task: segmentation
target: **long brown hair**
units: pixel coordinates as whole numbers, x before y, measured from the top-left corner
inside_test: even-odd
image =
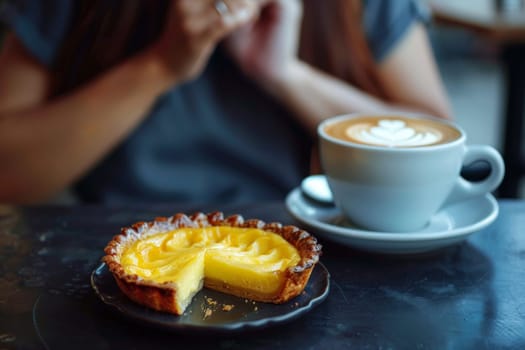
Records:
[[[119,62],[127,54],[126,49],[136,31],[140,16],[158,19],[148,28],[140,27],[142,41],[134,44],[134,50],[138,51],[158,36],[163,26],[165,10],[170,1],[118,0],[76,0],[73,6],[78,6],[72,28],[64,40],[54,65],[55,81],[55,95],[66,92],[91,79],[106,69]],[[299,56],[307,62],[380,98],[387,98],[378,80],[374,62],[364,34],[362,22],[362,5],[360,0],[303,0],[304,9]]]
[[[362,1],[358,0],[303,0],[304,10],[299,54],[302,59],[314,66],[332,75],[344,80],[365,91],[378,97],[386,99],[386,94],[378,79],[376,66],[364,33]]]
[[[72,6],[76,6],[74,13],[75,17],[71,19],[73,25],[63,41],[52,68],[54,75],[54,95],[65,93],[88,81],[105,70],[118,63],[133,51],[139,51],[154,40],[159,34],[163,26],[166,2],[162,1],[126,0],[78,0],[73,2]],[[155,21],[148,20],[140,22],[141,18],[155,18]]]

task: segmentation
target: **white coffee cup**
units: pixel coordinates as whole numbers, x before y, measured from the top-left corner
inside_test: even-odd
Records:
[[[418,114],[397,113],[392,115],[352,114],[328,118],[318,126],[320,160],[336,204],[350,221],[365,229],[384,232],[410,232],[422,229],[439,209],[448,204],[487,194],[496,189],[503,179],[505,168],[501,155],[493,147],[486,145],[466,145],[466,134],[459,125],[440,119]],[[470,182],[460,176],[461,168],[477,161],[486,161],[491,167],[490,176],[479,182]]]

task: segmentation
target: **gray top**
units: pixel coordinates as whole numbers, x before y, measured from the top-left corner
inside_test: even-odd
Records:
[[[219,48],[212,56],[209,64],[198,79],[172,89],[160,97],[145,119],[133,133],[74,186],[79,199],[89,202],[122,203],[143,202],[229,203],[268,199],[282,199],[308,172],[312,140],[284,107],[280,105],[243,75]],[[0,10],[0,18],[20,39],[26,47],[40,62],[51,68],[56,63],[56,54],[66,34],[71,28],[77,8],[74,2],[67,0],[20,0],[4,2]],[[365,0],[365,29],[374,58],[381,60],[389,53],[414,21],[424,19],[426,14],[416,2],[408,0]],[[154,16],[141,16],[141,28],[147,28]],[[135,47],[127,48],[131,55],[142,44],[139,37]],[[107,3],[119,3],[115,0]]]

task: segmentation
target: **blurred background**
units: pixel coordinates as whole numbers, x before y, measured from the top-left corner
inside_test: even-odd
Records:
[[[525,184],[521,177],[524,172],[523,126],[525,98],[525,0],[420,0],[421,4],[430,7],[433,19],[429,25],[430,37],[437,60],[452,106],[455,119],[467,131],[470,144],[480,143],[492,145],[502,152],[506,158],[507,176],[514,175],[514,179],[507,186],[503,197],[525,197]],[[514,124],[506,129],[505,124],[509,114]],[[510,79],[513,85],[511,93],[508,83]],[[508,98],[512,93],[513,99],[509,105]],[[511,129],[512,134],[505,133]]]
[[[499,60],[498,47],[474,34],[460,28],[444,26],[433,23],[430,27],[430,36],[439,67],[451,102],[456,121],[462,125],[469,135],[469,143],[487,143],[501,150],[503,101],[504,95],[503,68]]]

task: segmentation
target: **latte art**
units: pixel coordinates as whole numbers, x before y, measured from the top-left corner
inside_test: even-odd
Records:
[[[407,148],[422,147],[443,144],[455,141],[461,137],[461,132],[456,128],[448,123],[428,118],[413,118],[402,116],[392,115],[394,116],[363,116],[352,118],[343,119],[326,125],[323,130],[328,135],[346,142],[391,148]]]
[[[350,126],[346,129],[346,133],[349,138],[358,140],[364,143],[375,145],[379,145],[391,147],[398,147],[421,146],[433,144],[439,142],[442,138],[442,134],[437,130],[430,129],[425,131],[419,131],[411,127],[407,126],[405,122],[401,120],[379,120],[378,125],[364,124],[358,124]]]

